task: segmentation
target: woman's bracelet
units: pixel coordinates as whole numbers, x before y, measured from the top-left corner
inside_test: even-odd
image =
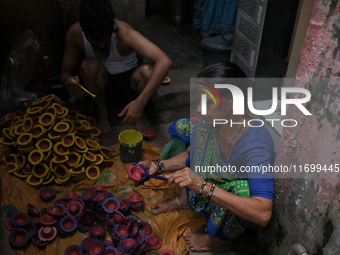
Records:
[[[158,174],[161,174],[165,172],[165,169],[164,164],[162,160],[163,159],[155,159],[157,160],[153,160],[151,161],[155,162],[158,167]]]
[[[201,186],[201,187],[197,196],[197,197],[201,197],[202,195],[203,190],[205,186],[207,183],[206,179],[205,179]]]
[[[202,194],[202,196],[203,194],[206,199],[212,186],[212,183],[207,182],[205,186],[206,186],[208,191],[205,195],[204,192],[205,194],[204,190],[203,188]]]
[[[210,200],[211,197],[216,185],[214,183],[211,188],[207,198],[205,199]]]

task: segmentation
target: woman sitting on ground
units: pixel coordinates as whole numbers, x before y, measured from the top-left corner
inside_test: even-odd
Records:
[[[253,121],[246,115],[233,115],[233,99],[228,89],[215,89],[221,99],[221,103],[210,96],[213,92],[204,82],[204,78],[246,78],[244,72],[237,66],[229,62],[221,62],[207,67],[200,72],[196,86],[196,92],[199,99],[206,93],[206,114],[201,116],[198,123],[192,131],[193,139],[190,146],[185,152],[166,160],[144,161],[140,163],[152,174],[157,174],[163,171],[167,173],[175,172],[169,175],[168,185],[177,184],[181,189],[181,194],[175,198],[164,198],[158,201],[152,208],[152,214],[159,214],[182,208],[187,208],[204,213],[207,219],[207,233],[184,233],[184,238],[191,251],[210,251],[214,250],[225,251],[231,248],[232,240],[237,239],[252,222],[264,227],[268,224],[272,214],[272,204],[274,193],[272,173],[252,172],[242,176],[237,173],[242,167],[251,166],[257,166],[260,171],[262,166],[272,165],[274,161],[274,145],[270,134],[259,122]],[[215,176],[206,174],[203,179],[203,173],[194,172],[196,167],[213,166],[222,166],[239,170],[235,172],[220,173]],[[238,86],[246,97],[249,84],[243,80]],[[214,119],[228,120],[229,124],[212,126]],[[200,114],[201,108],[201,102],[196,109]],[[238,124],[230,125],[231,121]]]

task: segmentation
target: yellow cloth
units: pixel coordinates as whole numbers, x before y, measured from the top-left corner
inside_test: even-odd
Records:
[[[129,214],[136,216],[139,221],[146,221],[151,225],[153,233],[159,236],[162,240],[162,247],[157,251],[170,250],[177,254],[187,254],[189,250],[184,242],[183,233],[189,231],[196,231],[207,222],[203,215],[190,210],[177,210],[165,214],[155,215],[151,214],[151,208],[157,201],[163,197],[174,197],[178,195],[179,189],[173,184],[170,188],[166,182],[160,180],[152,179],[143,186],[134,187],[132,181],[128,179],[127,168],[132,164],[125,164],[121,162],[119,154],[119,145],[111,146],[115,152],[114,160],[114,164],[110,167],[103,169],[99,178],[93,181],[86,179],[77,183],[71,183],[65,186],[53,185],[57,192],[54,200],[60,199],[70,191],[74,191],[81,196],[84,190],[94,188],[95,185],[101,185],[108,191],[113,193],[115,197],[122,199],[126,198],[134,192],[140,193],[144,198],[145,205],[143,210],[136,212],[130,209]],[[5,220],[6,216],[4,208],[12,203],[19,211],[27,213],[27,203],[31,203],[40,210],[53,204],[53,202],[46,203],[41,200],[39,196],[39,190],[32,187],[17,177],[6,172],[6,165],[4,161],[4,155],[8,154],[7,148],[0,145],[0,166],[2,197],[2,207]],[[69,246],[75,244],[80,245],[82,240],[88,236],[88,232],[84,233],[78,231],[67,237],[57,238],[43,250],[40,250],[31,243],[27,248],[26,254],[64,254],[65,249]],[[151,144],[143,144],[143,156],[142,160],[150,160],[159,157],[161,149],[156,147]],[[106,240],[111,240],[111,234],[107,233]],[[155,253],[155,251],[148,251],[149,255]],[[24,254],[21,250],[16,254]]]

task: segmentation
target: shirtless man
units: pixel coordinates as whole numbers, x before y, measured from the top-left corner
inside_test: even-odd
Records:
[[[137,129],[142,131],[151,127],[143,114],[146,103],[157,90],[171,67],[172,62],[164,52],[125,22],[115,19],[110,3],[106,0],[81,0],[79,11],[79,21],[71,26],[66,34],[65,48],[60,78],[67,90],[71,92],[81,90],[74,81],[78,82],[96,96],[93,100],[98,109],[98,127],[101,131],[103,137],[112,135],[108,112],[108,104],[120,103],[126,106],[118,115],[119,117],[125,116],[121,124],[136,124]],[[153,62],[154,64],[144,64],[138,67],[136,53]]]

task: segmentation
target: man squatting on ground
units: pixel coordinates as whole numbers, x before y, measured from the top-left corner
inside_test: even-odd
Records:
[[[125,116],[121,124],[136,124],[137,129],[142,131],[151,127],[143,114],[146,103],[157,90],[171,67],[172,62],[165,53],[126,23],[115,19],[110,3],[106,0],[81,0],[79,11],[79,21],[71,26],[66,34],[65,48],[60,79],[68,91],[73,92],[80,90],[79,86],[74,81],[79,82],[97,97],[92,100],[98,108],[98,127],[101,131],[103,137],[112,135],[108,112],[108,104],[124,104],[125,108],[119,113],[119,117]],[[144,64],[138,67],[136,53],[153,62],[154,64]],[[80,67],[78,72],[79,63]]]

